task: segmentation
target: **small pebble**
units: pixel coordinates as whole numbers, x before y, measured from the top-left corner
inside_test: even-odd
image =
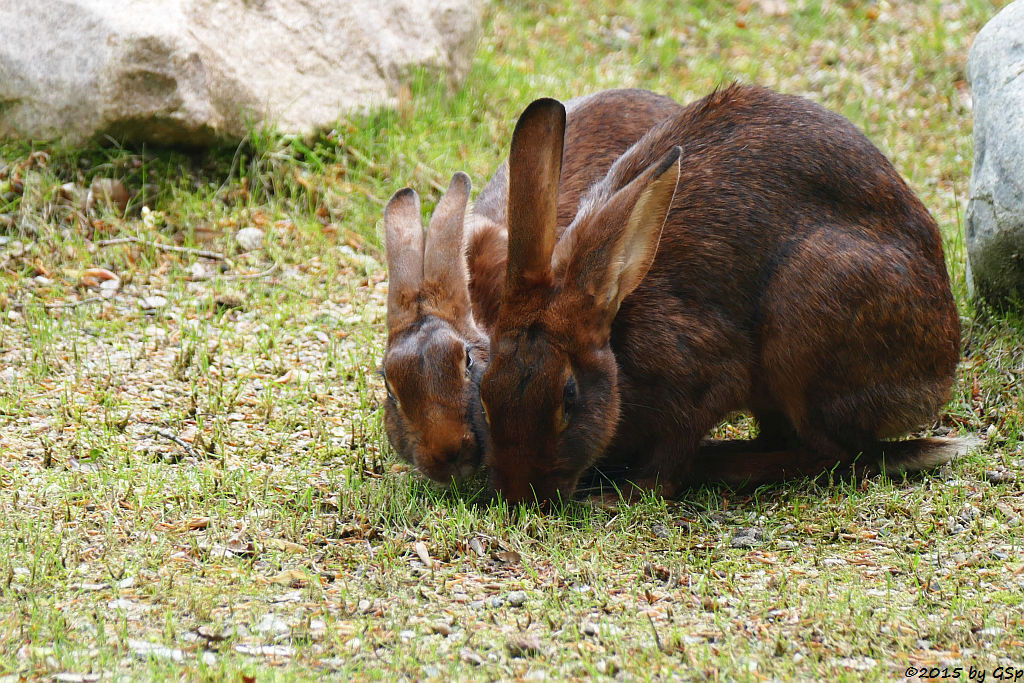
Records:
[[[431,625],[430,627],[433,633],[445,636],[450,636],[453,632],[451,626],[444,622],[438,622]]]
[[[92,183],[87,196],[87,209],[98,204],[110,209],[116,210],[118,214],[123,215],[130,200],[130,194],[122,182],[116,179],[106,178],[95,178]]]
[[[236,241],[243,250],[248,251],[254,251],[262,248],[264,241],[264,235],[263,231],[257,228],[249,227],[238,231],[235,236]]]
[[[514,591],[508,594],[507,599],[508,604],[514,607],[520,607],[526,603],[528,598],[527,594],[523,591]]]
[[[1012,483],[1017,479],[1014,473],[1003,468],[996,470],[986,470],[985,475],[986,479],[989,483],[996,484]]]
[[[961,510],[959,517],[964,520],[972,520],[978,518],[982,513],[975,507],[971,505],[964,505]]]
[[[535,638],[521,637],[508,641],[507,646],[509,653],[512,657],[526,657],[540,654],[541,650],[541,642]]]
[[[262,617],[258,623],[253,628],[256,632],[265,633],[283,634],[288,633],[292,630],[289,625],[273,613],[268,613]]]
[[[167,299],[158,295],[153,295],[147,296],[139,300],[139,307],[146,311],[151,311],[165,307],[168,303]]]
[[[752,548],[762,544],[764,537],[764,530],[759,527],[748,527],[746,528],[739,528],[735,533],[731,541],[731,547],[736,548]]]
[[[215,267],[203,261],[196,261],[189,267],[189,273],[192,280],[205,280],[213,277],[216,273]]]

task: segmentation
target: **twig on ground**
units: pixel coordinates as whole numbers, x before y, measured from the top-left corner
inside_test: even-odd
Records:
[[[56,309],[73,308],[78,306],[112,300],[109,297],[96,296],[74,301],[50,304],[44,304],[44,307],[51,310]]]
[[[216,194],[219,195],[226,189],[235,173],[237,171],[241,153],[245,145],[249,142],[250,134],[248,131],[240,141],[234,153],[229,171],[227,176],[223,182],[218,188]]]
[[[46,304],[39,302],[12,302],[10,306],[16,310],[22,310],[27,307],[32,305],[36,305],[48,310],[56,310],[73,308],[84,305],[113,300],[109,297],[95,296],[73,301],[57,303]]]
[[[133,243],[164,251],[189,254],[213,260],[221,260],[231,263],[230,259],[225,255],[221,253],[208,250],[198,249],[173,245],[168,245],[156,242],[144,240],[136,237],[123,237],[96,241],[94,244],[101,247],[112,246],[120,244]]]
[[[650,614],[648,612],[647,617],[650,623],[654,637],[656,645],[659,651],[663,652],[667,652],[661,640],[655,624]]]
[[[259,279],[270,275],[276,271],[279,267],[279,263],[274,262],[270,267],[263,271],[251,274],[226,275],[220,276],[220,279],[225,280],[250,280]],[[218,276],[214,276],[208,279],[215,279]]]
[[[160,429],[156,429],[155,434],[171,441],[183,449],[188,456],[195,457],[195,454],[191,446],[172,433],[168,431]]]

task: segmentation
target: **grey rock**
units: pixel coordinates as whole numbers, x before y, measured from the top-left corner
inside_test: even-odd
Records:
[[[254,251],[262,248],[264,240],[264,232],[258,228],[250,227],[239,229],[235,236],[236,241],[243,250],[248,251]]]
[[[184,652],[180,649],[140,640],[130,639],[127,642],[129,650],[138,658],[144,660],[152,659],[169,660],[176,662],[183,662],[185,658]]]
[[[168,301],[165,297],[157,295],[150,295],[139,300],[139,306],[144,310],[154,311],[165,307],[168,305]]]
[[[998,469],[990,470],[986,470],[985,473],[986,480],[990,483],[995,484],[1011,483],[1016,480],[1016,476],[1014,472],[1008,471],[1005,467],[1001,467]]]
[[[511,606],[516,607],[520,607],[526,603],[528,598],[527,594],[523,591],[511,591],[507,597],[507,603]]]
[[[974,160],[966,218],[966,240],[968,256],[968,285],[972,294],[1000,307],[1014,298],[1024,299],[1024,162],[1024,50],[1024,0],[1016,0],[1001,11],[980,31],[970,50],[967,63],[967,75],[972,88],[974,120]]]
[[[252,629],[258,632],[265,634],[285,634],[290,632],[291,628],[288,624],[273,613],[266,613]]]
[[[106,135],[136,143],[196,146],[242,138],[251,125],[276,124],[283,133],[307,134],[330,128],[346,113],[394,104],[417,68],[455,84],[467,74],[482,25],[482,0],[347,0],[338,3],[315,0],[137,0],[128,4],[101,0],[42,0],[34,3],[0,3],[0,138],[57,139],[74,144]]]
[[[736,548],[752,548],[762,544],[764,537],[764,530],[759,527],[747,527],[737,529],[731,541],[731,547]]]

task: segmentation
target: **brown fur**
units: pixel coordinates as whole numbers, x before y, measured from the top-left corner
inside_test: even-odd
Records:
[[[491,419],[492,451],[488,457],[494,485],[510,501],[570,496],[582,471],[594,464],[623,471],[629,481],[671,495],[685,485],[713,481],[758,483],[852,466],[854,462],[933,463],[927,452],[951,452],[949,441],[884,442],[929,421],[948,398],[958,357],[959,321],[950,289],[937,225],[887,160],[849,121],[808,101],[753,87],[732,86],[708,96],[656,127],[621,158],[580,204],[580,210],[553,254],[547,287],[513,278],[504,295],[480,392]],[[665,163],[678,149],[679,180],[663,230],[650,230],[631,239],[652,240],[658,251],[645,276],[618,306],[608,298],[610,275],[621,271],[608,245],[624,233],[628,184]],[[700,452],[701,438],[730,411],[751,410],[760,425],[760,437],[722,453]],[[557,135],[527,137],[517,128],[512,150],[558,146]],[[535,218],[509,226],[523,240],[556,228]],[[557,191],[557,176],[533,180],[536,193]],[[512,195],[509,203],[537,203],[537,197]],[[646,217],[659,226],[666,216],[654,212]]]
[[[385,408],[385,427],[395,451],[430,478],[443,483],[468,476],[479,465],[488,434],[478,396],[480,376],[487,363],[489,345],[487,333],[496,320],[506,271],[508,175],[504,163],[480,194],[471,212],[465,212],[469,179],[458,173],[438,206],[424,241],[415,192],[405,188],[394,195],[385,212],[385,236],[391,276],[388,309],[388,339],[383,366],[389,395]],[[580,196],[605,174],[613,162],[655,124],[678,113],[682,108],[669,98],[643,91],[614,89],[569,102],[565,137],[564,182],[557,198],[557,216],[563,227],[575,215]]]

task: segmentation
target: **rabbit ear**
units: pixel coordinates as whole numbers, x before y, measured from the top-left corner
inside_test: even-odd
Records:
[[[453,176],[448,189],[438,204],[429,223],[424,256],[422,293],[424,302],[432,306],[444,318],[452,322],[466,318],[470,315],[470,303],[464,244],[464,222],[472,183],[465,173],[459,172]]]
[[[548,282],[550,277],[551,257],[554,244],[557,219],[558,186],[561,169],[566,116],[564,106],[555,99],[538,99],[530,104],[519,118],[513,133],[509,159],[508,228],[508,263],[505,283],[510,291]]]
[[[424,239],[420,213],[420,202],[417,193],[408,187],[395,193],[385,207],[384,219],[385,244],[389,277],[389,287],[387,311],[387,325],[389,334],[410,324],[417,318],[419,293],[423,280],[423,247]]]
[[[678,181],[680,148],[675,147],[659,161],[613,195],[593,216],[564,238],[554,256],[555,263],[567,258],[565,281],[578,287],[597,308],[597,312],[609,325],[621,303],[640,283],[646,275],[654,259]]]

